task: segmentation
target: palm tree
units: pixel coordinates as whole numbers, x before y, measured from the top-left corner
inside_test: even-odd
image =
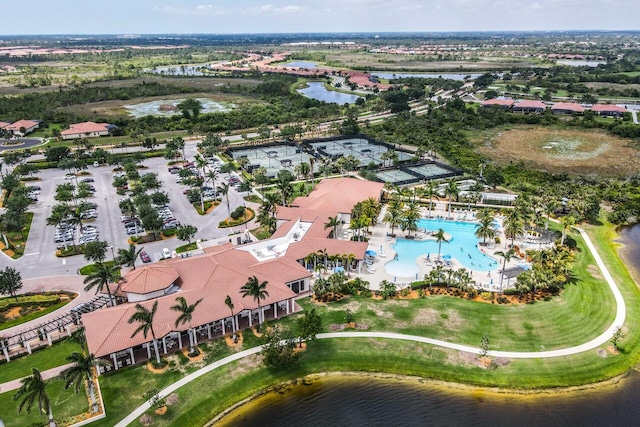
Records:
[[[511,239],[511,246],[513,249],[515,238],[518,236],[524,234],[525,230],[524,224],[524,220],[521,213],[516,209],[514,209],[507,214],[503,221],[503,226],[504,232],[506,237]]]
[[[350,272],[352,263],[356,260],[356,258],[355,254],[351,253],[344,255],[344,260],[347,266],[347,276],[350,277]]]
[[[14,401],[22,397],[22,400],[18,407],[19,414],[25,406],[27,413],[30,413],[32,406],[37,400],[40,413],[44,414],[46,413],[49,419],[49,427],[56,427],[56,424],[53,418],[50,400],[46,392],[46,384],[37,368],[32,368],[32,375],[22,379],[21,382],[21,386],[13,397]]]
[[[212,188],[216,188],[215,182],[219,175],[217,171],[211,169],[207,171],[205,176],[209,179],[208,180],[212,181]]]
[[[480,222],[476,226],[475,236],[483,239],[483,245],[486,244],[486,238],[494,238],[496,233],[493,227],[493,216],[480,216]]]
[[[445,195],[449,197],[449,219],[451,219],[452,203],[453,196],[457,198],[459,191],[456,181],[454,179],[450,179],[452,180],[449,180],[445,189]]]
[[[418,227],[416,222],[420,217],[420,208],[416,203],[412,202],[402,211],[401,222],[401,227],[403,231],[408,231],[408,235],[410,236],[412,231],[417,231]]]
[[[144,248],[144,246],[137,250],[135,245],[130,244],[128,249],[124,249],[122,248],[118,249],[117,262],[121,265],[132,268],[134,271],[136,267],[135,262]]]
[[[562,225],[563,229],[562,230],[562,235],[560,245],[564,245],[565,237],[566,239],[567,230],[574,225],[575,225],[576,221],[575,216],[574,218],[571,214],[566,216],[562,217],[560,221]]]
[[[261,306],[260,302],[268,297],[270,295],[266,289],[268,282],[266,281],[260,282],[255,275],[248,279],[245,285],[240,288],[240,292],[243,298],[246,296],[252,297],[257,303],[259,312],[258,315],[259,324],[262,325],[262,313]]]
[[[391,235],[393,236],[395,235],[394,231],[397,226],[401,223],[402,219],[402,208],[403,206],[401,202],[395,200],[388,203],[388,208],[383,218],[383,222],[387,223],[391,228]]]
[[[439,229],[433,236],[435,237],[436,241],[438,244],[438,255],[437,259],[439,260],[440,258],[441,250],[441,246],[442,242],[448,243],[449,241],[446,237],[445,233],[443,229]]]
[[[157,310],[158,301],[154,301],[151,311],[139,303],[135,305],[136,311],[129,319],[128,322],[130,324],[136,322],[141,323],[131,336],[131,339],[140,332],[142,332],[145,339],[146,339],[149,332],[151,332],[157,364],[160,365],[161,361],[157,341],[153,327],[153,320]]]
[[[503,258],[503,265],[499,283],[500,293],[502,293],[502,289],[504,274],[506,267],[506,263],[510,261],[515,254],[515,250],[511,247],[510,249],[505,252],[506,251],[496,251],[494,254]]]
[[[110,283],[114,283],[123,279],[117,272],[117,267],[101,263],[95,263],[97,270],[87,276],[83,282],[86,285],[84,289],[86,292],[95,287],[96,289],[96,294],[99,292],[104,293],[105,289],[109,296],[109,299],[112,306],[114,305],[113,297],[109,285]]]
[[[429,198],[429,205],[428,214],[429,218],[431,217],[432,207],[432,201],[433,197],[437,192],[437,187],[435,181],[429,181],[424,189],[424,195]]]
[[[228,215],[230,215],[230,214],[229,193],[230,187],[228,183],[223,183],[220,189],[221,194],[225,196],[226,198],[226,202],[228,209]]]
[[[109,365],[108,361],[101,359],[96,359],[93,354],[86,356],[81,353],[75,352],[65,359],[75,364],[60,373],[60,377],[64,380],[66,380],[65,389],[67,389],[73,385],[75,390],[75,393],[78,394],[82,383],[86,380],[88,384],[88,390],[91,402],[93,412],[97,412],[98,408],[93,385],[93,366],[104,366]]]
[[[336,239],[338,238],[337,233],[337,229],[338,227],[341,223],[337,215],[334,217],[328,217],[328,222],[324,224],[324,229],[331,228],[332,228],[333,232],[333,238]]]
[[[188,335],[190,344],[189,354],[193,354],[196,339],[195,334],[192,328],[191,324],[193,313],[202,300],[202,298],[197,301],[193,304],[189,305],[184,297],[177,297],[176,300],[179,303],[169,308],[172,310],[177,311],[181,314],[178,317],[175,322],[175,328],[182,324],[188,323],[189,325]]]
[[[235,323],[235,319],[233,309],[234,311],[234,305],[230,296],[228,294],[225,299],[225,303],[230,310],[231,314],[232,322],[232,331],[235,333],[236,328]]]
[[[311,169],[309,163],[303,162],[297,166],[297,170],[298,174],[302,176],[305,181],[305,195],[308,195],[308,180]]]

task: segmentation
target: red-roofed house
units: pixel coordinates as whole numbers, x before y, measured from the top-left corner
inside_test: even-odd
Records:
[[[29,133],[33,132],[37,128],[38,128],[41,122],[38,120],[20,120],[12,124],[5,126],[4,129],[11,132],[14,136],[24,136]]]
[[[61,135],[64,140],[68,139],[89,138],[109,135],[111,130],[117,126],[106,123],[82,122],[84,123],[71,124],[69,129],[62,131]]]
[[[372,197],[379,199],[384,184],[347,178],[322,181],[309,196],[296,199],[297,207],[284,208],[282,216],[278,215],[281,225],[270,239],[235,247],[229,243],[205,248],[203,255],[165,260],[130,271],[119,285],[117,295],[126,302],[116,306],[87,313],[82,316],[89,351],[97,357],[110,361],[115,369],[144,361],[153,357],[154,345],[151,336],[133,335],[139,324],[129,322],[138,304],[150,310],[157,303],[153,326],[161,355],[249,327],[268,318],[274,319],[300,310],[294,300],[297,294],[310,291],[311,274],[305,261],[309,254],[323,250],[328,255],[354,254],[354,261],[346,267],[361,269],[368,243],[329,238],[332,230],[324,225],[328,218],[349,213],[357,202]],[[170,308],[177,304],[176,297],[184,297],[189,305],[201,299],[190,323],[176,326],[175,322],[179,314]],[[253,275],[261,282],[267,281],[266,290],[268,294],[259,304],[251,296],[243,296],[241,289]],[[227,296],[231,299],[232,308],[225,303]],[[102,367],[101,372],[111,367]]]
[[[510,99],[501,99],[493,98],[495,99],[490,99],[482,102],[481,105],[483,107],[491,107],[495,105],[499,106],[505,109],[509,108],[514,104],[514,100]]]
[[[540,101],[530,100],[522,100],[517,102],[513,106],[513,112],[532,113],[540,113],[544,112],[548,105]]]
[[[611,104],[594,104],[591,109],[591,110],[599,115],[604,116],[620,117],[627,111],[626,108]]]
[[[580,114],[584,113],[585,109],[584,107],[576,103],[568,102],[559,102],[561,103],[556,103],[551,107],[551,111],[555,114]]]
[[[4,129],[5,127],[10,125],[12,123],[6,122],[1,122],[0,120],[0,129]]]

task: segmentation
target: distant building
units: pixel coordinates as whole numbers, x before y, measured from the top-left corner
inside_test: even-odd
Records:
[[[13,135],[18,136],[24,136],[32,132],[39,127],[41,120],[20,120],[16,122],[5,126],[4,130],[10,131]]]
[[[490,99],[482,102],[481,106],[484,107],[490,107],[496,105],[497,105],[505,109],[507,109],[513,106],[514,102],[514,100],[510,99],[500,99],[494,98],[496,99]]]
[[[611,104],[594,104],[591,109],[595,113],[602,116],[620,117],[627,111],[626,108]]]
[[[540,113],[544,112],[548,105],[540,101],[528,100],[517,101],[513,106],[513,112],[532,113]]]
[[[579,104],[575,103],[567,102],[559,102],[561,103],[556,103],[551,107],[551,111],[555,114],[581,114],[585,112],[585,108]]]
[[[86,138],[90,138],[109,135],[112,129],[116,128],[117,126],[106,123],[82,122],[84,123],[71,124],[69,129],[62,131],[61,134],[62,138],[66,140],[71,139]]]

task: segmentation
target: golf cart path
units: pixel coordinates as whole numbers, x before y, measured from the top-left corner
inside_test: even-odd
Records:
[[[579,231],[611,290],[616,302],[616,316],[613,323],[599,336],[586,343],[568,348],[537,352],[497,351],[488,351],[489,356],[517,359],[553,358],[578,354],[598,347],[611,339],[616,329],[622,326],[626,317],[626,306],[621,293],[588,235],[582,228],[572,227]],[[451,349],[477,354],[481,354],[482,350],[480,348],[419,336],[385,332],[339,332],[319,334],[316,339],[353,338],[374,338],[395,339],[425,343]],[[220,367],[261,351],[262,346],[257,346],[219,360],[188,375],[159,392],[160,397],[165,397],[188,383]],[[150,408],[149,402],[145,402],[115,426],[118,427],[125,427],[136,420]]]

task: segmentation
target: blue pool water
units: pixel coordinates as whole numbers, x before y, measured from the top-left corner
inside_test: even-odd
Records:
[[[441,251],[441,257],[448,255],[460,262],[466,268],[471,270],[488,272],[499,268],[499,261],[481,252],[476,244],[480,241],[475,235],[476,223],[472,222],[449,221],[442,219],[420,219],[417,223],[419,229],[425,228],[429,231],[436,231],[440,229],[451,235],[451,239],[448,243],[442,242]],[[411,240],[399,238],[393,248],[398,255],[398,259],[385,263],[385,270],[388,274],[398,277],[415,277],[419,272],[419,268],[416,262],[417,257],[424,258],[429,252],[432,260],[438,255],[438,243],[434,240]]]

